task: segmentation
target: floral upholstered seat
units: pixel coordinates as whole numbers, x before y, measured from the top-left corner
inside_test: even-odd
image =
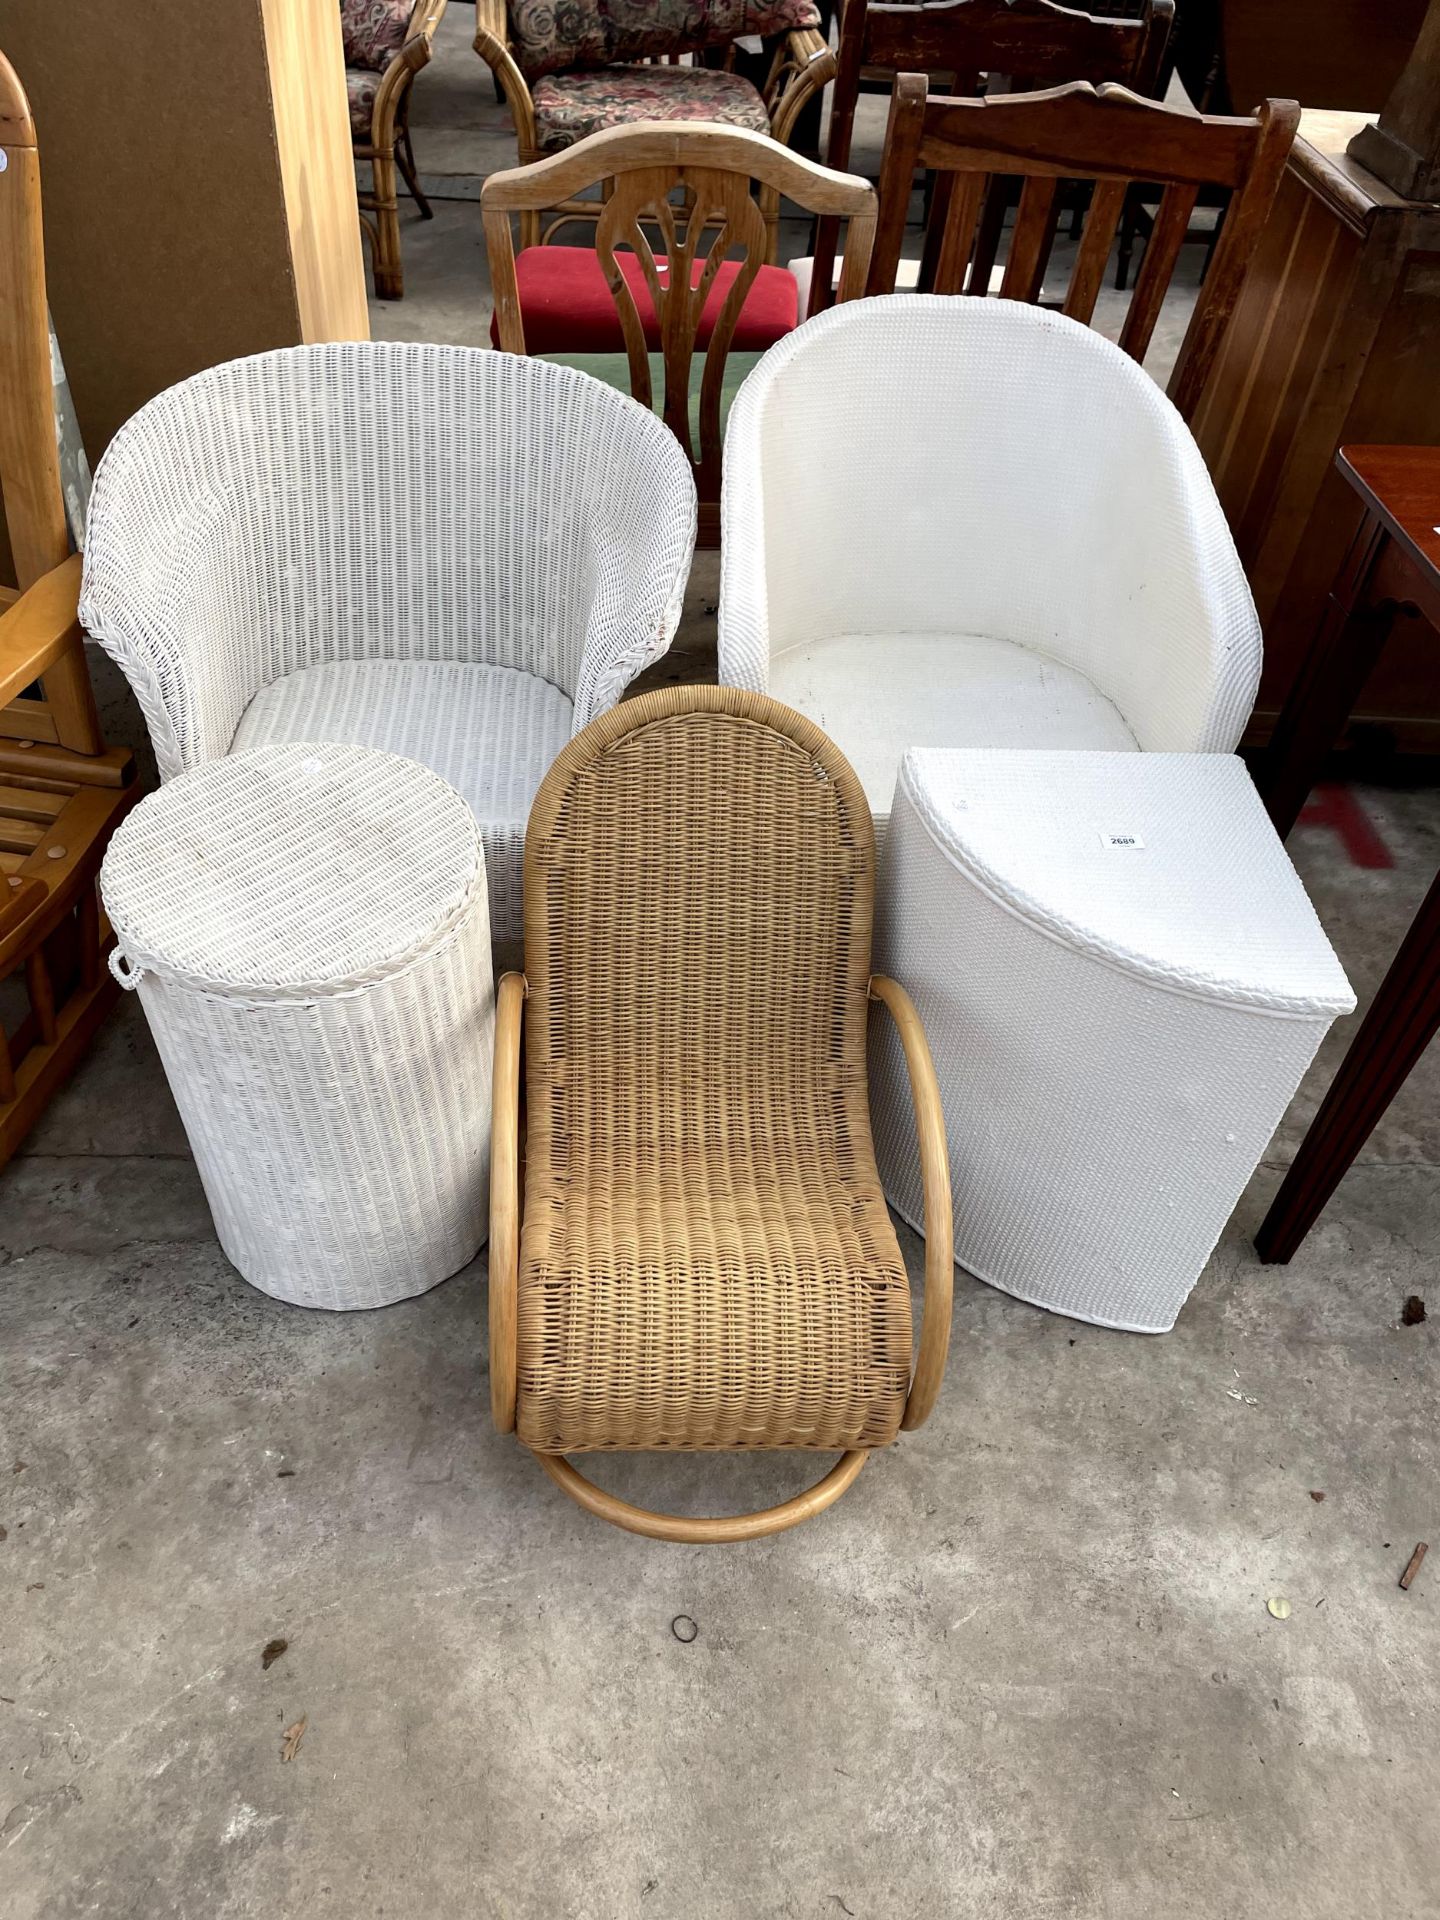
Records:
[[[535,82],[533,93],[537,149],[544,153],[557,152],[602,129],[648,120],[683,120],[726,123],[763,134],[770,131],[770,117],[759,91],[740,75],[702,67],[658,65],[612,65],[600,69],[547,75]]]
[[[807,106],[817,102],[836,69],[815,0],[476,0],[476,51],[488,63],[513,115],[521,166],[564,152],[590,135],[647,122],[714,123],[788,144]],[[737,43],[771,41],[763,90],[734,69]],[[595,221],[598,202],[571,198],[547,210],[546,237],[571,221]],[[538,245],[542,237],[542,216],[529,208],[520,215],[521,246]],[[778,204],[767,206],[772,252]]]
[[[640,59],[655,59],[727,45],[744,36],[775,34],[818,27],[821,15],[812,0],[567,0],[510,0],[509,15],[516,61],[531,84],[544,75],[574,69],[592,69]]]

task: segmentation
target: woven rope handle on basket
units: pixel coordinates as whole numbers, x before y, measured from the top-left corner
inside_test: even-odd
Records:
[[[115,979],[124,991],[131,992],[137,988],[143,975],[144,969],[133,965],[118,945],[111,949],[108,958],[109,969]]]

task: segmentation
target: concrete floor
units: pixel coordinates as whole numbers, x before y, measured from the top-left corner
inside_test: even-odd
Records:
[[[1218,1920],[1236,1914],[1400,1920],[1440,1914],[1440,1588],[1429,1564],[1408,1594],[1395,1581],[1416,1540],[1440,1533],[1434,1262],[1440,1242],[1440,1064],[1424,1061],[1290,1269],[1260,1268],[1250,1237],[1355,1022],[1333,1034],[1173,1334],[1145,1340],[1050,1317],[959,1276],[950,1379],[933,1422],[872,1463],[837,1509],[796,1533],[738,1550],[660,1547],[608,1530],[573,1508],[487,1417],[484,1260],[418,1301],[369,1315],[333,1317],[286,1309],[250,1289],[225,1262],[143,1021],[129,1002],[0,1183],[0,1912],[6,1920],[285,1920],[301,1914],[400,1920],[727,1920],[731,1916]],[[1327,829],[1301,827],[1291,846],[1357,989],[1369,995],[1440,858],[1437,796],[1364,789],[1358,796],[1396,865],[1358,870]],[[483,322],[475,205],[457,201],[405,235],[411,297],[376,315],[377,331],[475,339]],[[695,1510],[769,1502],[805,1483],[804,1459],[615,1459],[601,1477],[628,1496]],[[697,658],[711,633],[713,559],[698,569],[686,633]],[[454,113],[472,78],[452,57],[423,78]],[[1409,1293],[1431,1295],[1429,1322],[1398,1324]],[[281,1733],[305,1716],[303,1745],[282,1763]]]

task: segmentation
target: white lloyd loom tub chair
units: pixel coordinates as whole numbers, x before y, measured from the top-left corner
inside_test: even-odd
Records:
[[[1248,587],[1201,455],[1172,404],[1123,352],[1075,320],[1016,302],[904,294],[853,302],[813,318],[767,352],[733,404],[725,445],[719,644],[720,682],[767,692],[801,710],[835,738],[859,774],[876,817],[888,816],[901,754],[911,747],[1231,751],[1252,708],[1261,660],[1260,633]]]
[[[664,424],[623,396],[575,370],[468,349],[415,344],[352,343],[279,350],[207,370],[153,399],[117,433],[95,476],[80,618],[128,677],[145,714],[163,779],[232,751],[294,741],[331,741],[384,749],[425,763],[465,795],[482,830],[495,944],[519,941],[523,836],[531,800],[556,753],[670,644],[694,542],[695,490],[684,455]]]

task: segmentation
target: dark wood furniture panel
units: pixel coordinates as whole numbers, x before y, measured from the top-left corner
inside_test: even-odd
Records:
[[[1348,449],[1339,456],[1337,480],[1357,502],[1361,516],[1260,769],[1260,790],[1277,831],[1284,837],[1294,824],[1328,751],[1381,654],[1395,607],[1409,603],[1426,627],[1433,661],[1440,646],[1440,449],[1404,446]],[[1282,1264],[1290,1259],[1440,1026],[1440,881],[1437,877],[1372,1003],[1256,1237],[1262,1260]]]

